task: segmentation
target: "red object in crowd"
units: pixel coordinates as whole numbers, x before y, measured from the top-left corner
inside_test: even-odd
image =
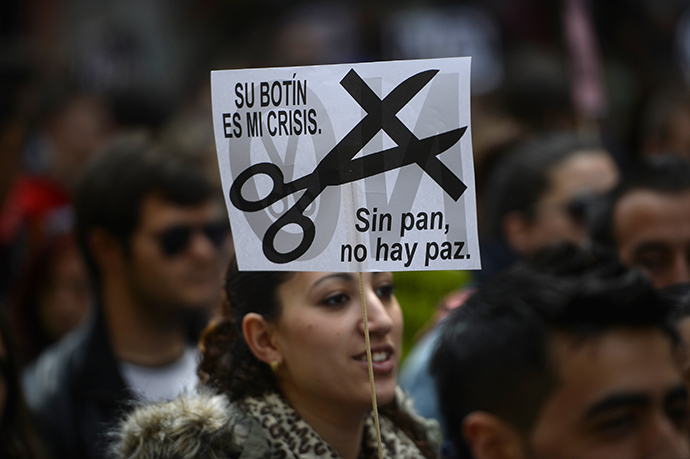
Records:
[[[29,176],[20,176],[10,190],[6,199],[0,206],[0,246],[13,245],[24,229],[28,229],[30,249],[40,244],[48,233],[58,233],[71,230],[73,225],[71,199],[69,195],[60,185],[45,177]]]

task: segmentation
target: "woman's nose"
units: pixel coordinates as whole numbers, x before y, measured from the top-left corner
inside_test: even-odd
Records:
[[[393,320],[387,307],[381,299],[373,290],[369,290],[366,294],[366,303],[369,332],[373,334],[385,335],[390,332],[393,326]],[[363,319],[361,322],[361,329],[364,330],[363,323]]]

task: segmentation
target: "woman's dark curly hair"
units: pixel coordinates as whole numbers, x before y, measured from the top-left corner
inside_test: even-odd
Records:
[[[267,391],[280,392],[277,381],[268,364],[257,359],[249,348],[242,334],[242,322],[245,315],[251,312],[259,314],[267,321],[277,320],[281,313],[281,306],[277,291],[279,286],[288,280],[295,273],[284,271],[238,271],[237,261],[233,258],[227,273],[225,290],[226,296],[220,315],[212,321],[203,333],[200,342],[202,358],[198,368],[201,383],[227,395],[231,402],[249,396],[261,396]],[[394,402],[381,408],[380,413],[388,418],[412,440],[426,458],[436,458],[436,454],[427,442],[426,435],[414,419]]]
[[[259,314],[267,321],[274,321],[280,316],[281,310],[277,292],[279,285],[287,281],[293,273],[277,271],[238,271],[237,260],[233,259],[228,270],[225,288],[226,298],[222,306],[221,314],[211,322],[201,336],[202,357],[198,370],[199,376],[202,383],[224,393],[233,401],[248,396],[259,396],[268,391],[278,391],[276,380],[268,365],[256,358],[249,348],[242,334],[242,322],[245,315],[251,312]]]

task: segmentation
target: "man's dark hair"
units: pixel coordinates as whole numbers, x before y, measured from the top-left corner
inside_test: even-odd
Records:
[[[78,184],[75,195],[76,230],[78,241],[97,289],[100,288],[100,275],[88,244],[89,232],[95,228],[102,228],[119,242],[128,254],[130,238],[139,221],[142,200],[156,192],[165,200],[181,206],[193,206],[201,204],[212,198],[215,190],[202,170],[191,163],[171,148],[162,148],[145,132],[126,134],[113,141],[109,146],[94,157],[87,166]]]
[[[677,338],[667,319],[673,304],[659,295],[642,275],[623,266],[614,254],[608,251],[578,249],[574,245],[564,244],[546,250],[530,261],[525,260],[481,287],[463,306],[453,311],[441,326],[440,335],[431,363],[431,370],[436,380],[440,402],[450,438],[462,456],[471,457],[462,434],[462,422],[468,414],[477,411],[489,412],[524,432],[529,432],[537,418],[540,407],[558,382],[558,377],[549,356],[549,346],[554,333],[562,332],[584,340],[618,327],[657,328],[663,331],[675,342]]]
[[[596,205],[589,224],[591,240],[595,243],[616,250],[616,241],[614,231],[613,213],[617,204],[622,197],[630,192],[637,190],[646,190],[667,193],[676,193],[690,190],[690,161],[677,156],[656,155],[643,160],[632,168],[624,173],[619,184],[600,200]]]
[[[556,132],[528,141],[508,151],[498,160],[486,184],[484,204],[484,227],[488,235],[501,238],[501,222],[509,212],[518,211],[531,218],[534,214],[534,206],[551,185],[549,175],[552,168],[574,154],[586,151],[602,150],[602,145],[596,139],[582,137],[570,132]]]

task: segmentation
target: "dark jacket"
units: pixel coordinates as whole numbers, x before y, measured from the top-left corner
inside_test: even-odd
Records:
[[[84,325],[44,352],[35,363],[25,371],[23,383],[27,401],[36,418],[37,426],[53,455],[56,459],[65,458],[103,458],[107,449],[106,434],[124,414],[129,403],[133,398],[122,377],[108,339],[106,326],[99,307],[95,312]]]
[[[93,315],[78,329],[45,351],[34,364],[25,370],[23,383],[27,401],[36,418],[37,426],[54,458],[87,459],[100,459],[105,457],[109,444],[108,434],[127,412],[135,399],[133,392],[128,388],[122,376],[109,340],[105,319],[100,307],[95,307]],[[188,322],[190,342],[195,342],[206,321],[196,316]]]

